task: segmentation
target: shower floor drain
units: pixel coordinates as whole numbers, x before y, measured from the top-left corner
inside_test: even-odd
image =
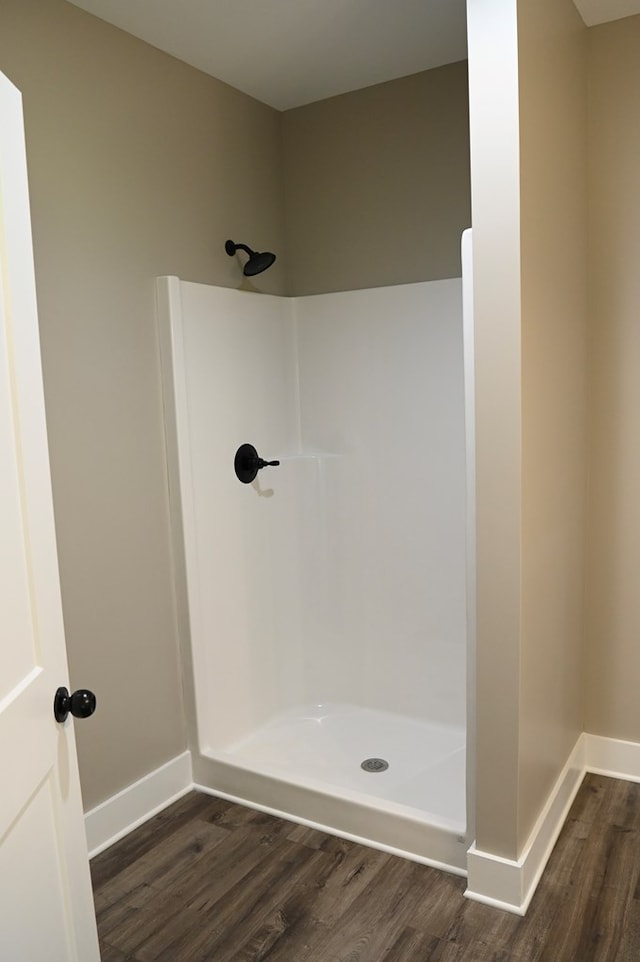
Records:
[[[373,757],[366,759],[361,763],[361,767],[364,771],[369,772],[376,773],[388,770],[389,764],[385,759]]]

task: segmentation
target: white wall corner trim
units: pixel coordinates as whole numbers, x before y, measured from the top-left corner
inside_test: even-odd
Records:
[[[465,897],[524,916],[583,779],[586,768],[587,738],[583,733],[577,741],[533,829],[521,856],[517,861],[502,858],[480,850],[473,845],[468,852],[468,885]]]
[[[586,733],[585,737],[586,747],[586,770],[593,773],[634,782],[640,782],[640,744]]]
[[[191,790],[193,783],[191,752],[187,751],[166,763],[97,806],[85,814],[85,826],[90,859],[101,852]]]

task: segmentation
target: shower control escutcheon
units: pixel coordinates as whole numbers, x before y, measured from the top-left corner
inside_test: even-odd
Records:
[[[234,461],[234,469],[237,477],[243,484],[249,484],[256,478],[258,471],[268,466],[280,466],[280,460],[266,461],[259,456],[255,447],[248,443],[240,445],[236,453]]]

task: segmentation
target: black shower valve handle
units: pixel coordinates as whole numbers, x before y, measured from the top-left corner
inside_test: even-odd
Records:
[[[257,451],[253,445],[249,444],[243,444],[238,449],[235,455],[234,464],[234,469],[237,477],[242,483],[247,484],[251,483],[257,475],[258,471],[268,466],[280,466],[280,460],[266,461],[258,455]]]

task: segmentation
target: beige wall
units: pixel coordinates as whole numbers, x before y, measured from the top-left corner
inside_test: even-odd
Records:
[[[520,104],[520,162],[522,385],[522,520],[520,714],[518,841],[521,849],[582,730],[582,666],[585,538],[587,393],[586,214],[586,29],[571,0],[518,0]]]
[[[590,248],[589,252],[591,361],[590,382],[590,508],[587,620],[586,730],[605,736],[640,742],[640,699],[638,693],[640,650],[637,631],[640,624],[640,425],[640,97],[640,17],[631,17],[589,30],[589,162]]]
[[[222,249],[227,237],[284,254],[279,114],[60,0],[2,0],[0,7],[0,68],[23,91],[46,398],[63,597],[72,685],[93,687],[99,699],[96,716],[76,726],[85,806],[91,807],[186,748],[171,576],[166,475],[154,311],[154,276],[165,273],[226,286],[239,286],[239,267]],[[282,256],[273,269],[254,281],[257,289],[281,293],[285,287]]]
[[[460,276],[460,236],[470,224],[469,145],[467,65],[461,62],[343,95],[286,112],[283,116],[286,227],[290,294],[297,295],[390,285]]]
[[[586,205],[585,30],[570,0],[471,0],[468,6],[476,348],[477,526],[477,842],[479,849],[516,859],[581,730],[581,662],[584,543],[586,385]]]

